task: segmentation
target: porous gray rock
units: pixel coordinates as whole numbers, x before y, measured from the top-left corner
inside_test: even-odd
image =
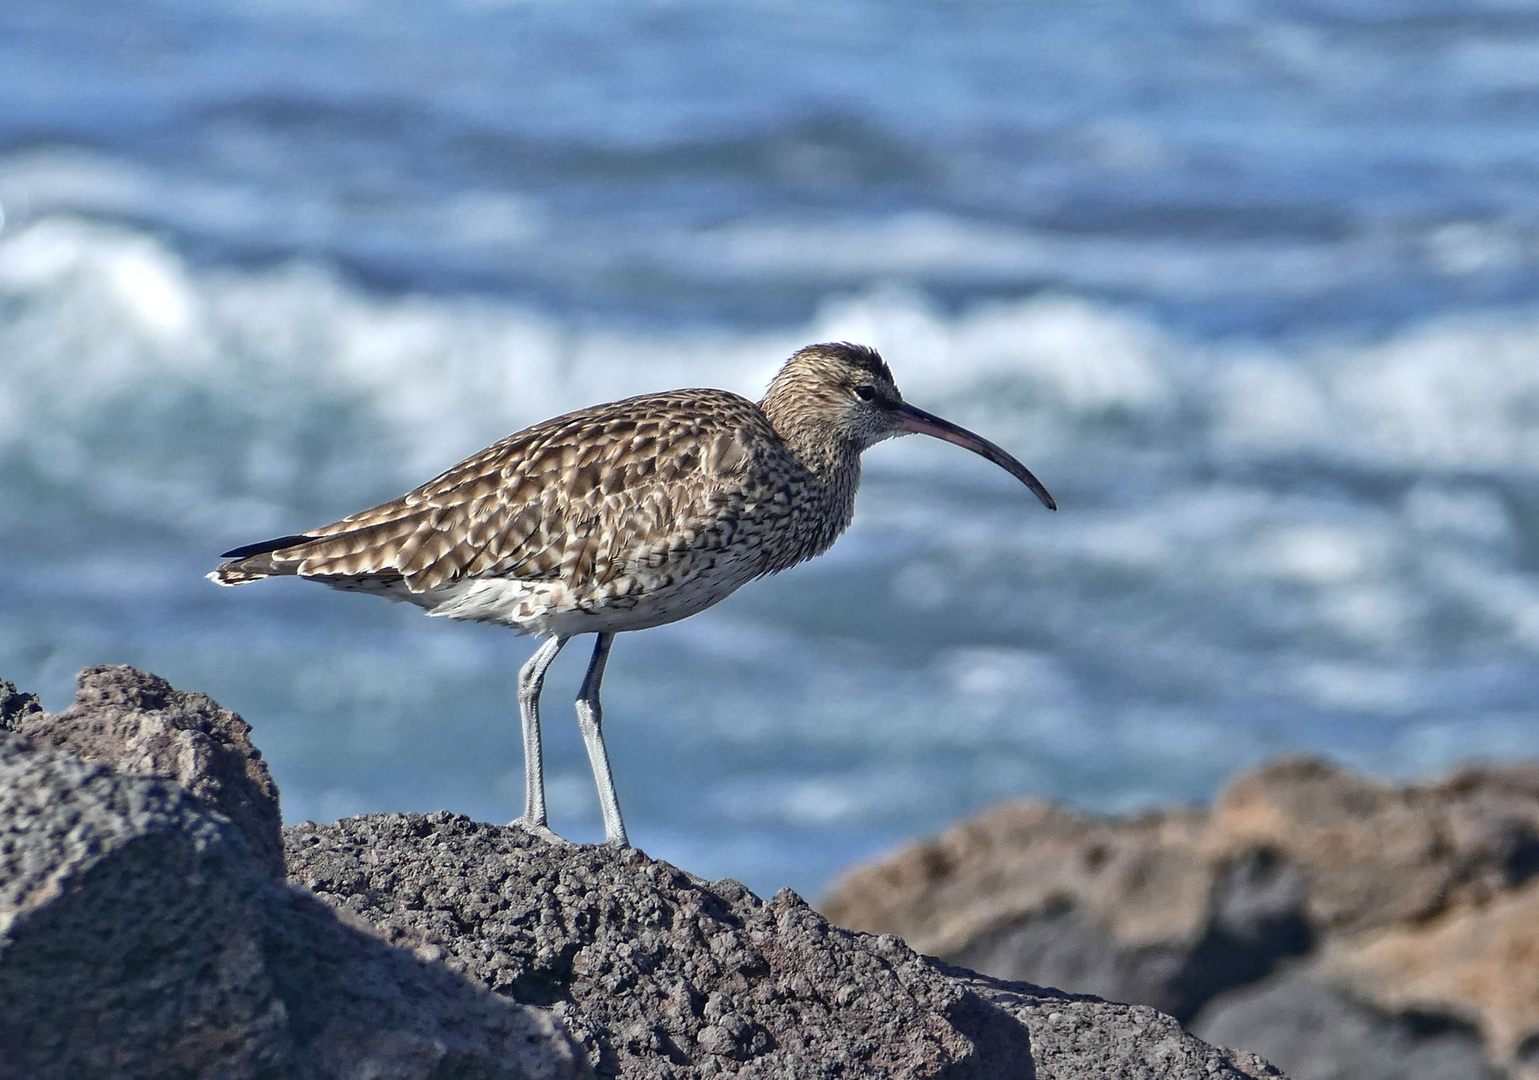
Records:
[[[933,964],[964,983],[982,999],[1017,1019],[1029,1029],[1038,1077],[1049,1080],[1082,1080],[1089,1077],[1122,1077],[1155,1080],[1242,1076],[1260,1078],[1285,1078],[1281,1071],[1254,1052],[1223,1049],[1195,1038],[1172,1017],[1147,1006],[1131,1006],[1021,983],[1004,982],[931,960]]]
[[[250,726],[237,714],[221,707],[205,694],[177,690],[161,677],[122,665],[102,665],[81,670],[74,702],[59,715],[45,713],[32,695],[19,695],[11,685],[12,705],[0,704],[0,715],[8,727],[42,743],[66,750],[84,760],[101,762],[121,772],[156,775],[171,779],[210,809],[226,816],[239,828],[260,864],[279,879],[284,873],[278,791],[261,756],[250,740]]]
[[[0,1018],[0,1077],[4,1080],[134,1080],[138,1078],[338,1080],[363,1077],[404,1080],[456,1077],[559,1080],[590,1075],[581,1054],[549,1013],[517,1004],[440,965],[393,946],[309,896],[276,882],[258,866],[240,832],[177,785],[156,777],[127,775],[38,744],[13,732],[0,732]]]
[[[1172,1077],[1279,1077],[1260,1059],[1209,1047],[1152,1009],[1119,1005],[990,979],[919,956],[896,937],[852,933],[833,926],[788,890],[764,902],[736,882],[705,882],[636,851],[553,846],[514,827],[478,824],[460,815],[379,814],[285,830],[290,876],[333,904],[383,928],[439,946],[451,963],[501,992],[550,1005],[584,1044],[600,1073],[638,1080],[704,1078],[940,1077],[1163,1080]]]

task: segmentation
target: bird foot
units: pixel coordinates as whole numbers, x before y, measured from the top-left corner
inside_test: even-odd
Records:
[[[521,816],[509,824],[520,828],[532,835],[557,847],[572,848],[578,847],[575,843],[559,836],[543,823],[533,825],[526,823]]]

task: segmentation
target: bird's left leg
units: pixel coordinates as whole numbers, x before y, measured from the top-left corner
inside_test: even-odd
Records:
[[[543,770],[543,756],[539,710],[540,695],[548,668],[568,639],[560,636],[552,636],[542,643],[520,671],[518,692],[523,736],[526,777],[526,802],[524,814],[513,823],[551,843],[568,844],[548,827]]]
[[[596,783],[605,826],[606,844],[612,847],[629,847],[629,842],[621,816],[602,733],[602,711],[600,701],[600,687],[614,635],[611,631],[598,634],[594,652],[576,704],[580,730],[583,737]]]

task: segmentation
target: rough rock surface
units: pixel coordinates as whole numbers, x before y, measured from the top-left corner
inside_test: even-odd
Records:
[[[1279,1076],[1262,1060],[1206,1046],[1159,1012],[990,979],[919,956],[895,937],[857,934],[832,926],[789,890],[763,902],[734,881],[704,882],[634,850],[555,847],[518,830],[442,813],[431,815],[370,815],[323,826],[308,823],[286,831],[290,875],[323,898],[383,928],[440,946],[452,963],[499,991],[551,1006],[587,1048],[600,1074],[631,1078],[812,1077],[1138,1078]]]
[[[34,714],[44,712],[36,695],[19,691],[14,684],[0,680],[0,730],[11,731],[20,730],[20,725],[25,722]]]
[[[20,695],[10,683],[0,685],[0,725],[90,761],[103,762],[120,772],[157,775],[174,781],[205,805],[235,822],[263,867],[279,879],[284,875],[278,791],[259,752],[250,741],[250,726],[237,714],[222,708],[206,695],[176,690],[160,677],[125,666],[107,665],[85,668],[78,676],[75,702],[56,716],[42,711],[33,695]]]
[[[1000,807],[848,875],[821,907],[839,925],[902,935],[917,948],[999,977],[1041,982],[1163,1008],[1211,1038],[1254,1048],[1305,1080],[1364,1076],[1485,1077],[1494,1067],[1517,1076],[1539,1063],[1539,883],[1526,884],[1539,873],[1539,766],[1467,769],[1439,781],[1404,788],[1378,783],[1316,760],[1288,758],[1241,777],[1222,794],[1211,813],[1180,809],[1120,820],[1097,818],[1037,802]]]
[[[562,1078],[589,1075],[583,1058],[550,1014],[515,1003],[436,963],[390,945],[313,898],[274,881],[257,863],[241,834],[178,786],[159,778],[119,774],[9,732],[0,732],[0,1023],[0,1079],[129,1080],[136,1078],[430,1078],[449,1077]]]

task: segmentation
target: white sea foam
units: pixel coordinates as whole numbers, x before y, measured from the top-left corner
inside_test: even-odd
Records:
[[[1403,468],[1499,470],[1531,475],[1539,463],[1539,317],[1520,318],[1451,318],[1413,329],[1384,342],[1357,348],[1329,348],[1307,357],[1251,358],[1218,367],[1217,415],[1219,437],[1243,453],[1304,452],[1321,457]]]
[[[73,218],[47,218],[0,237],[2,437],[11,446],[67,442],[85,425],[113,423],[103,414],[175,391],[200,394],[251,423],[246,436],[258,475],[271,414],[295,395],[317,396],[367,416],[398,442],[400,479],[442,465],[521,424],[596,400],[673,385],[721,385],[755,396],[782,357],[805,341],[849,337],[882,347],[911,396],[996,412],[1001,391],[1009,408],[1050,429],[1113,413],[1164,422],[1180,407],[1183,424],[1210,424],[1214,445],[1242,458],[1300,454],[1388,467],[1533,473],[1539,458],[1539,317],[1444,320],[1363,347],[1330,346],[1298,354],[1193,346],[1133,316],[1073,297],[1052,295],[944,316],[915,293],[888,289],[831,301],[806,328],[766,333],[643,334],[572,328],[548,316],[490,302],[415,296],[387,299],[364,294],[324,269],[298,264],[265,272],[192,271],[175,252],[148,235]],[[165,445],[121,448],[109,465],[132,473],[136,455],[174,452],[177,430],[149,434]]]

